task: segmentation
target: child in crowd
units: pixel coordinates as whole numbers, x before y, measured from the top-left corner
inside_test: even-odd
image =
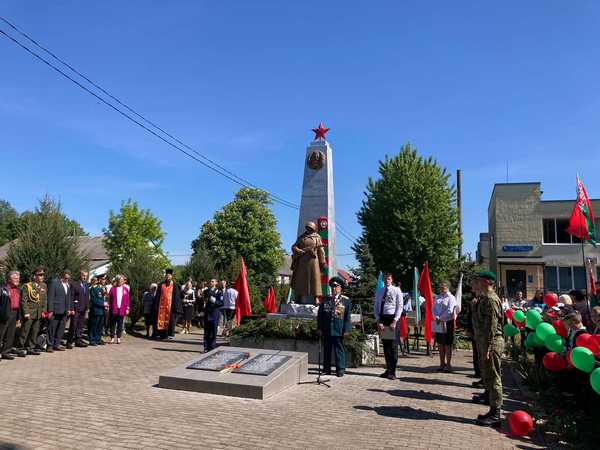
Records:
[[[586,328],[583,324],[581,314],[576,311],[568,314],[565,318],[566,325],[569,330],[566,345],[566,349],[570,350],[576,347],[576,341],[578,336],[582,334],[588,332]]]
[[[591,320],[592,326],[590,329],[590,334],[596,335],[600,335],[600,306],[596,306],[592,308],[591,313]]]

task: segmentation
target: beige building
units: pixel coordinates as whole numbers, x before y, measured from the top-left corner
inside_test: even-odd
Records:
[[[575,201],[575,195],[570,200],[542,200],[541,183],[517,183],[495,184],[488,208],[488,232],[480,235],[477,254],[478,262],[488,267],[497,274],[498,287],[510,297],[518,290],[522,290],[531,299],[537,288],[563,293],[575,288],[586,289],[586,272],[583,263],[581,242],[565,232]],[[597,277],[597,263],[600,256],[600,246],[596,248],[589,244],[585,244],[585,257],[591,261],[593,273]],[[600,212],[600,200],[592,200],[593,209]]]

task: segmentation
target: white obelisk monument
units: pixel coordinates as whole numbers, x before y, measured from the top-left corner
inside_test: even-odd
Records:
[[[336,230],[334,192],[332,148],[325,136],[329,130],[320,123],[319,127],[314,129],[315,139],[308,145],[304,162],[304,175],[298,227],[298,236],[305,231],[305,224],[310,221],[316,223],[323,242],[325,254],[327,261],[327,270],[322,273],[322,286],[324,295],[329,292],[328,281],[332,276],[336,275]]]

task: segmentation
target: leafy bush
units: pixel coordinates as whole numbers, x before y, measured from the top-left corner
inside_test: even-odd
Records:
[[[263,319],[259,320],[253,320],[233,329],[232,336],[236,337],[253,339],[256,342],[261,342],[267,339],[291,339],[317,342],[319,339],[317,332],[317,324],[315,320],[273,319]],[[356,330],[352,330],[349,335],[344,338],[344,343],[347,353],[348,361],[351,365],[360,366],[363,352],[366,351],[365,335]]]

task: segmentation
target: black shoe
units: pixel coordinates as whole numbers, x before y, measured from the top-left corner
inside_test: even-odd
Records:
[[[387,370],[385,371],[381,374],[378,376],[381,378],[387,378],[389,373]]]
[[[338,372],[337,374],[336,372],[336,377],[339,377],[340,378],[344,376],[344,372]]]
[[[60,345],[62,346],[53,347],[53,350],[56,351],[64,351],[66,350],[64,346]]]
[[[483,388],[484,386],[483,381],[481,380],[479,380],[472,383],[472,387],[477,388]]]
[[[67,349],[73,349],[73,347],[74,347],[72,343],[67,343],[66,348]]]
[[[53,347],[48,346],[45,350],[46,353],[52,353],[55,351],[51,348]]]
[[[39,355],[41,354],[40,351],[33,349],[29,350],[27,350],[27,354],[30,355]]]
[[[501,412],[499,408],[494,408],[492,407],[488,413],[482,416],[477,419],[476,423],[481,426],[493,427],[497,427],[501,426],[502,420],[501,416]]]
[[[105,345],[107,344],[103,341],[101,340],[96,344],[101,345]]]
[[[88,345],[91,346],[97,346],[98,344],[94,342],[92,342]]]
[[[488,395],[485,391],[484,393],[472,396],[472,402],[478,404],[489,405],[489,397]]]
[[[10,360],[14,360],[15,358],[15,357],[9,354],[2,354],[2,359]]]
[[[17,356],[20,357],[26,357],[27,353],[25,350],[19,349],[13,349],[11,352],[12,354]]]
[[[80,341],[75,344],[77,347],[81,347],[84,348],[88,346],[88,344],[82,341]]]

